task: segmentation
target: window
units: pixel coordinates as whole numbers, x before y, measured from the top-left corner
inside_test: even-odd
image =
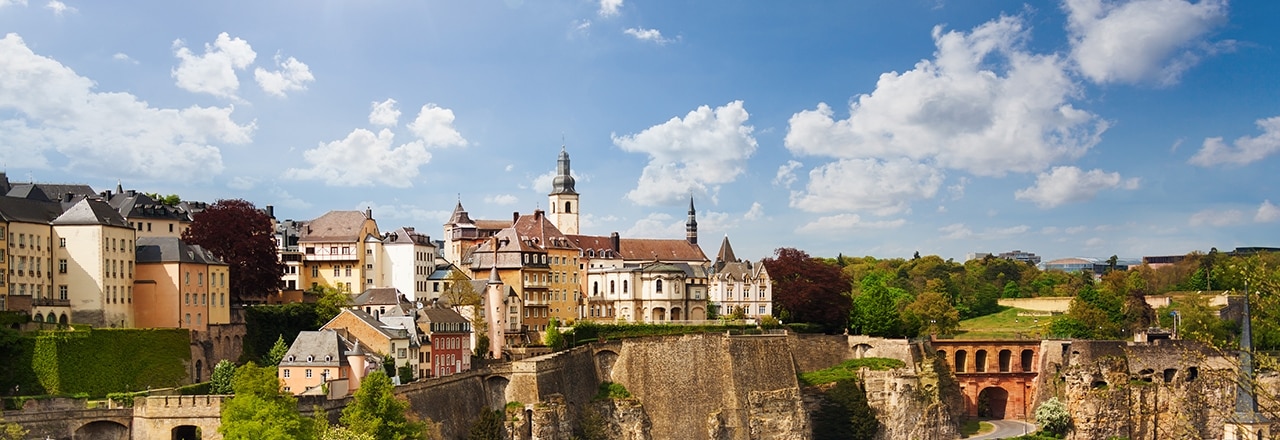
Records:
[[[59,285],[59,299],[63,300],[67,300],[68,298],[68,286],[66,285]]]
[[[317,265],[313,265],[311,269],[311,277],[318,277],[319,271],[319,266]]]
[[[204,277],[204,273],[197,273],[197,285],[199,286],[203,286]]]
[[[336,255],[338,252],[338,247],[334,246],[331,246],[330,251],[330,255]]]
[[[759,309],[758,314],[762,316],[766,314],[766,306],[764,305],[760,305],[758,311]]]
[[[59,247],[64,248],[66,247],[66,238],[59,238]]]
[[[407,349],[403,348],[399,348],[397,352],[397,357],[402,359],[407,357]]]
[[[346,267],[345,265],[345,276],[349,276],[348,277],[352,276],[352,267],[351,265],[347,265]]]
[[[188,306],[191,302],[190,296],[191,297],[190,293],[186,293],[188,294],[185,294],[185,304],[188,304]]]
[[[341,269],[339,266],[335,265],[333,271],[334,273],[332,274],[336,277],[341,275]]]
[[[615,281],[612,281],[612,279],[609,283],[609,292],[610,294],[614,294],[615,292]]]
[[[192,314],[189,313],[185,314],[185,321],[186,325],[190,326],[191,324],[191,315]]]
[[[168,228],[170,233],[174,232],[174,226],[171,222],[168,226]]]
[[[283,372],[283,377],[286,378],[290,378],[290,369],[284,369]]]
[[[188,271],[189,272],[185,272],[184,279],[185,279],[185,283],[186,285],[190,285],[190,272]]]
[[[313,377],[311,369],[305,369],[305,377],[307,378],[311,378]]]
[[[627,280],[623,280],[622,285],[622,291],[624,294],[628,293],[628,282]]]
[[[351,249],[349,246],[345,246],[343,247],[342,248],[342,254],[345,255],[351,254]]]

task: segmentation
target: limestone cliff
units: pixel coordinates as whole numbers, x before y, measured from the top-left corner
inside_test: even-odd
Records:
[[[864,370],[863,375],[869,405],[875,410],[881,425],[877,438],[886,440],[899,439],[937,440],[958,438],[959,391],[949,370],[930,355],[919,359],[918,363],[905,368],[886,371],[876,371]]]

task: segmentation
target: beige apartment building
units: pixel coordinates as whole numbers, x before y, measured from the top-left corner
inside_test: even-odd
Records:
[[[134,319],[132,311],[133,293],[133,278],[135,267],[135,232],[118,212],[101,200],[85,198],[75,202],[52,222],[54,251],[53,257],[57,265],[56,287],[59,297],[65,292],[72,314],[70,322],[107,327],[134,327]]]
[[[353,295],[375,285],[373,262],[369,261],[375,250],[367,239],[379,240],[378,228],[370,210],[363,211],[331,211],[300,226],[298,245],[302,258],[299,288],[304,289],[324,285],[339,287]]]
[[[229,266],[211,253],[197,245],[188,244],[175,237],[142,237],[137,240],[136,251],[137,256],[133,306],[136,327],[153,327],[186,328],[198,331],[206,331],[209,325],[229,323],[230,319],[227,280]]]

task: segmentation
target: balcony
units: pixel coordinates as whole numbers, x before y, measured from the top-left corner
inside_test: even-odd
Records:
[[[40,298],[33,298],[32,302],[34,306],[42,306],[65,307],[70,307],[70,299]]]

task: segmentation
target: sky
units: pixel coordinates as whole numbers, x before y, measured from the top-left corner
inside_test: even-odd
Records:
[[[599,0],[94,2],[70,0],[0,0],[0,164],[12,182],[86,183],[100,191],[122,187],[210,202],[235,197],[274,207],[278,219],[310,220],[330,210],[372,210],[381,230],[412,226],[435,237],[459,200],[474,218],[502,219],[544,208],[560,149],[569,152],[582,206],[582,233],[640,238],[682,238],[690,196],[697,206],[700,243],[711,257],[727,235],[739,257],[755,260],[789,246],[820,256],[910,257],[916,252],[963,260],[968,253],[1024,250],[1045,258],[1165,255],[1248,246],[1280,246],[1280,30],[1280,1],[1072,0],[1045,2],[913,0],[776,2]]]

